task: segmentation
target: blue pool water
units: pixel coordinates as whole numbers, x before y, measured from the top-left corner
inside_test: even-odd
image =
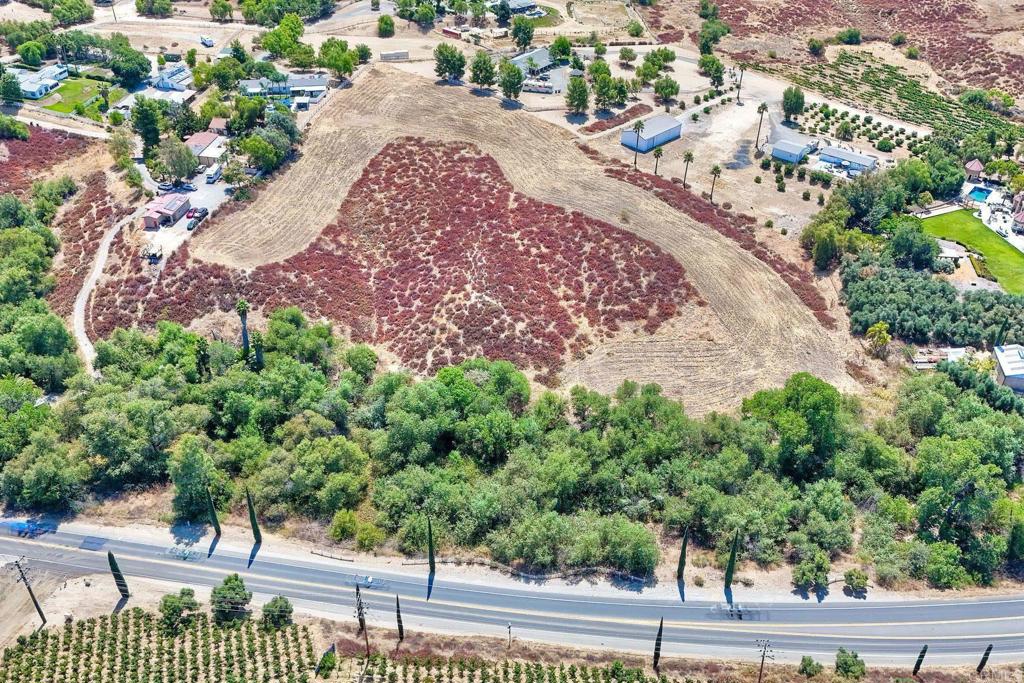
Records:
[[[978,186],[973,187],[968,196],[973,200],[977,202],[982,203],[986,201],[992,191],[989,189]]]

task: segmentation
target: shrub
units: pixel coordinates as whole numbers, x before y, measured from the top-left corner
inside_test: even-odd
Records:
[[[908,59],[917,60],[920,56],[920,48],[916,46],[909,46],[905,51],[905,55]]]
[[[837,653],[835,666],[837,674],[843,677],[858,680],[864,676],[866,672],[866,666],[855,651],[848,651],[844,648],[840,647]]]
[[[0,140],[5,139],[15,139],[24,141],[29,139],[29,130],[26,124],[17,121],[14,117],[0,114]]]
[[[333,517],[328,532],[329,536],[334,540],[338,542],[349,539],[355,536],[359,525],[356,515],[354,511],[342,509],[337,511]]]
[[[893,141],[888,138],[880,138],[876,143],[876,149],[883,152],[891,152],[895,147]]]
[[[802,194],[802,199],[805,201],[810,201],[811,197],[811,194],[809,190],[804,190]]]
[[[862,41],[862,35],[860,29],[851,28],[847,28],[837,34],[836,38],[838,42],[848,45],[859,45]]]
[[[798,673],[808,678],[811,678],[820,674],[823,670],[823,666],[819,663],[809,656],[803,656],[798,669]]]
[[[754,180],[755,184],[761,184],[762,182],[762,178],[759,174],[758,176],[755,176]]]
[[[383,530],[373,524],[367,523],[359,525],[356,535],[356,545],[359,550],[370,551],[374,549],[384,541],[386,536]]]
[[[762,159],[760,165],[761,169],[765,170],[769,170],[771,167],[771,159],[767,156]]]
[[[786,185],[784,181],[780,180],[776,183],[778,193],[779,192],[785,192],[786,188]]]
[[[825,45],[823,41],[819,39],[815,38],[811,38],[808,42],[808,49],[811,54],[815,56],[820,56],[824,53]]]
[[[847,588],[854,593],[862,593],[867,589],[868,583],[868,577],[865,572],[857,568],[853,568],[844,573],[844,583]]]

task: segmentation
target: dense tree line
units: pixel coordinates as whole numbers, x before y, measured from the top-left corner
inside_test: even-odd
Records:
[[[31,52],[38,55],[40,59],[54,59],[60,54],[71,63],[95,63],[110,69],[120,84],[130,90],[150,75],[151,63],[142,52],[134,49],[123,34],[115,33],[106,38],[78,30],[54,32],[53,23],[45,21],[22,22],[14,21],[2,21],[0,25],[0,35],[12,50],[29,47]],[[84,5],[92,12],[91,5]]]
[[[207,489],[218,507],[245,507],[245,490],[250,491],[262,522],[271,526],[296,515],[329,523],[331,536],[369,549],[390,537],[402,552],[426,552],[428,516],[437,547],[486,548],[494,558],[539,569],[599,565],[645,575],[660,561],[656,533],[675,535],[688,528],[691,542],[714,550],[723,565],[739,530],[739,556],[766,566],[795,562],[794,580],[814,582],[837,555],[857,551],[854,530],[861,516],[866,530],[860,556],[888,583],[916,575],[940,586],[989,581],[1019,549],[1011,522],[1018,506],[1006,494],[1018,482],[1024,443],[1024,417],[994,408],[972,387],[964,391],[943,374],[909,380],[892,413],[869,428],[857,403],[809,374],[794,375],[781,389],[759,392],[746,400],[739,415],[691,418],[656,386],[625,382],[611,397],[577,387],[564,397],[548,391],[534,397],[526,377],[505,361],[471,360],[418,381],[406,373],[377,372],[377,355],[366,346],[343,347],[327,325],[309,323],[295,307],[273,312],[264,331],[253,331],[248,352],[162,322],[154,334],[122,330],[96,345],[101,380],[77,376],[56,408],[34,405],[40,391],[24,378],[0,383],[0,490],[9,506],[67,511],[89,497],[172,482],[176,516],[203,522],[208,516]]]
[[[61,320],[51,312],[43,297],[53,288],[54,281],[48,270],[59,245],[56,237],[47,225],[62,202],[77,190],[74,183],[64,178],[52,181],[35,183],[30,194],[31,202],[27,204],[11,194],[0,195],[0,377],[20,398],[19,403],[37,398],[40,394],[38,387],[50,392],[63,390],[66,380],[80,370],[74,341]],[[19,377],[28,377],[34,384],[17,381]]]
[[[850,312],[851,329],[856,334],[864,334],[870,326],[880,321],[888,323],[890,332],[905,340],[916,343],[940,342],[958,346],[985,346],[997,339],[1005,323],[1005,343],[1024,343],[1024,296],[983,291],[960,294],[949,282],[934,277],[931,272],[899,267],[889,254],[876,255],[866,250],[859,257],[847,259],[842,269],[845,302]]]

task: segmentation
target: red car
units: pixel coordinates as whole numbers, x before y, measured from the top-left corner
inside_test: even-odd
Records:
[[[188,210],[186,214],[186,218],[191,218],[195,217],[197,210],[194,206]]]

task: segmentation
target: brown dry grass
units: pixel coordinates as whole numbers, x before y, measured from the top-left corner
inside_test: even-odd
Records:
[[[735,406],[739,398],[763,387],[778,385],[795,371],[809,371],[850,391],[858,386],[844,371],[846,357],[856,353],[844,332],[827,333],[775,273],[727,239],[682,214],[642,190],[604,175],[603,168],[580,152],[571,134],[536,118],[501,107],[498,98],[476,97],[465,90],[441,86],[378,64],[349,89],[335,93],[308,134],[301,158],[261,192],[252,205],[215,222],[193,239],[191,253],[195,258],[236,267],[250,268],[295,254],[309,244],[326,226],[365,163],[387,143],[402,134],[473,143],[495,158],[517,190],[547,202],[580,211],[647,238],[677,258],[709,306],[687,312],[653,336],[623,334],[566,369],[563,381],[584,383],[605,391],[627,378],[661,383],[669,394],[684,399],[695,414]],[[626,208],[629,222],[621,220]]]
[[[385,654],[392,659],[437,657],[485,660],[494,663],[518,661],[570,666],[606,667],[619,660],[628,667],[645,670],[648,675],[654,675],[650,655],[608,650],[584,649],[519,640],[515,635],[510,649],[505,638],[475,636],[471,638],[406,630],[405,640],[399,644],[396,631],[371,626],[368,632],[371,652]],[[661,658],[658,673],[669,680],[701,682],[756,681],[759,669],[755,663],[666,656]],[[341,623],[320,619],[308,625],[316,643],[335,642],[340,661],[336,677],[355,680],[359,670],[356,660],[366,653],[363,637],[353,622]],[[798,673],[796,664],[776,664],[769,661],[764,672],[763,683],[804,683],[809,679]],[[973,679],[973,668],[931,668],[922,677],[930,683],[950,683]],[[888,683],[901,676],[910,679],[907,670],[870,666],[862,683]],[[849,683],[834,673],[833,662],[822,659],[825,670],[813,679],[817,683]],[[988,676],[1008,677],[1011,681],[1020,670],[1010,666],[993,666],[987,672]],[[746,657],[750,653],[735,653]]]

